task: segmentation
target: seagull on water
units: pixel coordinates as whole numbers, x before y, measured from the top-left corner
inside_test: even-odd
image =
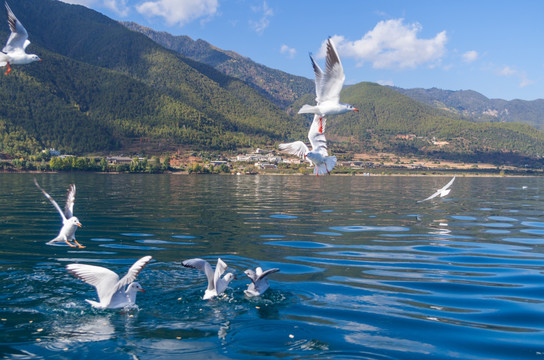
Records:
[[[34,183],[38,188],[54,206],[58,211],[63,221],[63,225],[57,237],[47,243],[49,245],[61,242],[66,242],[71,247],[76,247],[83,248],[86,247],[77,242],[75,235],[77,228],[82,226],[77,217],[73,216],[73,208],[75,199],[76,189],[75,184],[71,184],[69,189],[64,211],[62,211],[60,207],[54,199],[40,186],[34,177]],[[75,245],[70,242],[73,241]]]
[[[455,175],[445,186],[438,190],[432,195],[425,199],[418,201],[418,203],[421,202],[423,202],[434,198],[440,195],[440,197],[443,197],[449,194],[451,190],[450,187],[453,183],[455,179]]]
[[[327,41],[326,62],[326,68],[324,73],[310,54],[310,57],[315,74],[316,96],[317,105],[315,106],[304,104],[297,114],[308,113],[318,114],[321,117],[332,115],[342,114],[351,111],[359,111],[356,108],[348,104],[340,103],[340,92],[343,86],[345,78],[344,70],[336,49],[330,37]],[[323,133],[323,128],[321,125],[318,132]],[[321,118],[318,120],[321,122]]]
[[[326,118],[315,114],[308,135],[312,148],[311,152],[305,143],[301,141],[297,141],[278,145],[280,150],[300,157],[307,160],[312,164],[314,164],[314,174],[317,176],[330,173],[335,166],[337,160],[335,156],[329,156],[327,150],[326,139],[322,130],[326,124]]]
[[[266,278],[269,274],[274,273],[279,271],[280,269],[276,268],[270,269],[263,272],[262,267],[257,267],[255,271],[251,269],[247,269],[244,273],[250,278],[251,282],[248,286],[248,289],[243,292],[249,297],[260,296],[269,288],[269,284]]]
[[[221,277],[227,268],[227,264],[219,257],[217,263],[214,273],[210,264],[205,260],[198,258],[194,258],[183,261],[182,265],[186,267],[197,269],[205,273],[208,281],[208,286],[203,297],[204,300],[213,298],[224,292],[228,285],[235,277],[232,273],[227,273],[222,279]]]
[[[5,72],[5,76],[11,72],[11,65],[21,65],[28,64],[35,61],[42,61],[36,54],[28,54],[24,51],[30,43],[28,39],[28,33],[20,21],[16,17],[10,8],[7,2],[5,2],[6,11],[7,11],[8,22],[11,32],[6,44],[0,53],[0,66],[7,66],[7,70]]]
[[[98,266],[82,264],[70,264],[66,266],[67,270],[77,278],[95,287],[97,291],[99,302],[86,299],[85,301],[92,305],[93,307],[101,309],[115,309],[124,307],[135,304],[137,292],[145,292],[139,283],[134,281],[143,268],[152,258],[152,256],[144,256],[133,264],[126,275],[120,279],[118,275],[112,271],[106,268]],[[125,291],[126,284],[128,286]]]

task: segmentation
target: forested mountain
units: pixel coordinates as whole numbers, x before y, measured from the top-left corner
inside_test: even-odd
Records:
[[[259,90],[275,103],[284,108],[290,105],[303,95],[314,91],[314,82],[306,78],[285,73],[254,62],[250,59],[235,52],[220,49],[201,39],[194,40],[187,36],[175,36],[165,32],[159,32],[132,22],[123,22],[122,24],[130,29],[144,34],[159,44],[194,60],[204,63],[213,67],[224,74],[240,79]]]
[[[406,89],[391,87],[399,92],[423,103],[461,115],[471,120],[479,122],[518,122],[528,124],[544,131],[544,100],[540,99],[528,101],[518,99],[509,101],[501,99],[490,99],[475,91],[469,90],[461,90],[457,91],[445,90],[435,88],[427,89],[418,88],[410,89]]]
[[[363,82],[346,88],[341,93],[341,100],[351,104],[359,109],[359,113],[352,112],[339,116],[331,116],[327,122],[328,138],[341,145],[341,149],[355,151],[390,151],[394,153],[421,155],[439,158],[460,159],[467,161],[487,160],[497,163],[519,160],[519,155],[523,156],[538,157],[544,153],[544,133],[526,124],[512,123],[477,123],[461,119],[460,117],[416,101],[387,87],[372,83]],[[312,96],[307,96],[294,105],[297,109],[304,102],[312,101]]]
[[[39,54],[45,61],[24,66],[16,66],[9,76],[3,76],[0,101],[0,125],[4,130],[0,151],[15,154],[23,150],[34,151],[39,147],[55,147],[65,151],[79,153],[124,149],[136,139],[148,138],[177,145],[216,149],[231,149],[250,144],[271,144],[300,129],[293,125],[289,116],[254,89],[241,81],[223,74],[209,66],[184,57],[166,49],[145,37],[94,11],[78,5],[70,5],[53,0],[27,0],[12,4],[12,8],[29,32],[32,43],[27,50]],[[19,139],[24,140],[26,149],[13,145]],[[0,33],[1,38],[8,37],[7,24]]]
[[[22,0],[11,4],[12,9],[28,30],[32,43],[26,51],[38,54],[45,61],[14,67],[10,75],[0,75],[0,155],[23,156],[51,147],[73,154],[106,153],[142,153],[155,154],[174,151],[181,147],[189,149],[232,150],[250,146],[275,146],[280,142],[306,139],[310,118],[305,115],[294,115],[303,103],[314,103],[313,82],[262,67],[239,55],[220,50],[202,41],[188,41],[196,58],[239,69],[238,78],[227,75],[224,67],[218,69],[165,48],[141,33],[136,32],[90,9],[53,0]],[[437,109],[403,95],[387,87],[371,83],[361,83],[343,89],[341,99],[358,107],[360,112],[329,117],[327,134],[331,150],[338,154],[359,151],[387,151],[443,158],[478,160],[488,157],[500,162],[515,161],[523,163],[544,153],[544,134],[526,125],[507,123],[477,123],[463,120],[463,115]],[[274,79],[278,88],[256,88],[255,79]],[[8,27],[0,25],[0,40],[8,37]],[[289,96],[296,100],[287,107]],[[274,92],[291,95],[275,97]],[[290,84],[282,87],[283,80]]]

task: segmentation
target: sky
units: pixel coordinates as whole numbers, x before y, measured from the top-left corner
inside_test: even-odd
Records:
[[[133,21],[153,29],[204,40],[221,49],[231,50],[269,67],[313,79],[314,75],[308,55],[311,53],[324,68],[324,43],[330,36],[335,43],[342,61],[347,85],[367,81],[407,88],[438,88],[448,90],[475,90],[489,98],[534,100],[544,98],[544,1],[540,0],[342,0],[62,0],[67,3],[83,5],[116,20]]]

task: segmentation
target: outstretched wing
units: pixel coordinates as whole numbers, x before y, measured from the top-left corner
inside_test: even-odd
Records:
[[[316,102],[319,104],[322,94],[321,95],[323,80],[325,75],[321,68],[319,66],[311,55],[310,56],[310,57],[315,76],[316,98]]]
[[[65,206],[64,213],[65,217],[68,219],[72,217],[73,217],[73,209],[75,198],[76,191],[76,187],[75,184],[71,184],[69,189]]]
[[[70,273],[79,279],[95,287],[101,303],[108,305],[115,291],[113,290],[119,281],[118,275],[112,271],[106,268],[98,266],[82,264],[70,264],[65,267]]]
[[[339,98],[345,79],[344,71],[336,49],[330,37],[327,42],[327,51],[325,72],[322,80],[320,83],[320,88],[318,92],[319,102],[332,100],[338,102]]]
[[[450,180],[451,181],[447,183],[449,184],[447,184],[441,189],[440,190],[440,191],[444,191],[448,189],[453,183],[456,177],[455,176]]]
[[[309,151],[308,147],[301,141],[294,141],[296,142],[288,143],[284,143],[279,145],[280,150],[303,158]]]
[[[218,259],[214,274],[214,284],[217,284],[219,280],[228,267],[226,263],[220,258],[218,258]]]
[[[2,51],[6,53],[16,51],[20,51],[26,48],[30,42],[28,40],[28,34],[26,30],[20,21],[16,17],[10,8],[6,1],[5,3],[6,10],[7,12],[8,22],[11,32],[11,34],[5,46]]]
[[[310,127],[308,135],[312,148],[312,151],[318,152],[324,156],[328,156],[326,140],[324,133],[319,130],[324,128],[326,123],[326,118],[320,116],[316,114]]]
[[[41,191],[46,197],[54,206],[58,211],[60,214],[63,220],[63,224],[66,219],[66,218],[63,211],[62,210],[55,200],[39,185],[36,179],[37,178],[34,178],[34,182],[35,184]]]
[[[269,274],[274,273],[280,271],[280,269],[278,268],[274,268],[267,270],[258,275],[257,281],[262,279],[269,275]]]
[[[151,260],[153,256],[144,256],[135,262],[130,268],[125,276],[119,280],[114,289],[113,293],[120,289],[133,282],[141,271]]]
[[[182,265],[185,267],[193,268],[204,272],[207,278],[208,282],[208,290],[213,290],[215,285],[214,284],[214,273],[212,268],[210,264],[205,260],[198,258],[194,258],[187,260],[183,261]]]

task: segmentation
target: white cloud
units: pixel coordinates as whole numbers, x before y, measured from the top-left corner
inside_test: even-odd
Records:
[[[391,87],[395,86],[393,81],[391,80],[378,80],[377,83],[383,86],[393,86]]]
[[[144,16],[156,16],[164,18],[169,25],[177,24],[182,26],[198,18],[205,17],[210,17],[216,14],[219,6],[218,0],[153,0],[144,2],[136,6],[136,10]]]
[[[462,56],[464,62],[469,63],[473,62],[478,59],[479,55],[477,51],[476,51],[473,50],[465,52]]]
[[[513,69],[508,66],[505,66],[498,71],[499,75],[504,76],[512,76],[516,74],[517,72],[517,71]]]
[[[281,47],[280,52],[283,54],[287,54],[289,58],[293,58],[296,54],[296,49],[290,47],[284,44]]]
[[[274,14],[273,9],[269,8],[268,4],[264,0],[262,6],[255,6],[251,7],[252,11],[256,13],[262,14],[261,18],[256,21],[250,20],[249,23],[252,29],[256,31],[258,34],[262,34],[266,28],[270,25],[270,19]]]
[[[535,81],[529,79],[526,72],[514,69],[509,66],[504,66],[500,69],[499,69],[497,73],[501,76],[510,77],[516,77],[519,81],[518,87],[522,88],[531,85],[535,83]]]
[[[381,21],[370,31],[365,34],[360,40],[352,41],[347,40],[342,36],[337,35],[332,38],[341,56],[355,58],[360,66],[369,61],[375,69],[396,69],[415,68],[424,64],[434,66],[440,61],[445,52],[445,47],[447,40],[446,32],[442,31],[433,38],[427,39],[418,38],[418,33],[422,30],[422,26],[417,23],[405,25],[401,19]],[[324,56],[324,43],[320,54]]]
[[[77,4],[85,6],[90,8],[94,6],[101,6],[105,8],[109,9],[115,12],[121,16],[127,16],[129,11],[129,7],[127,5],[127,0],[62,0],[63,2],[71,4]]]

